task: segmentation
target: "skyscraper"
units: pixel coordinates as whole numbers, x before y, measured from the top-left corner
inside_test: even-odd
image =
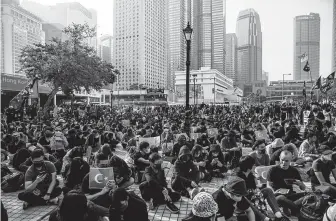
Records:
[[[110,35],[104,35],[100,37],[98,47],[98,55],[105,61],[109,63],[112,63],[113,51],[113,37]]]
[[[253,9],[247,9],[240,12],[238,16],[236,27],[236,33],[238,41],[237,47],[238,67],[238,78],[237,76],[238,83],[241,88],[244,88],[245,83],[252,83],[255,81],[260,81],[262,78],[262,39],[261,24],[259,14]]]
[[[193,22],[192,26],[193,30],[192,51],[191,58],[192,56],[191,68],[197,70],[203,67],[209,67],[212,69],[216,69],[224,75],[225,67],[225,36],[226,32],[225,27],[225,5],[226,0],[200,0],[198,1],[193,1]]]
[[[168,29],[167,36],[167,44],[168,56],[167,63],[168,61],[167,67],[168,71],[167,78],[167,89],[174,89],[175,81],[174,77],[175,75],[175,71],[180,71],[185,70],[186,48],[186,44],[184,35],[182,30],[184,29],[187,22],[187,18],[186,9],[187,0],[168,0],[167,15],[168,19],[167,24]]]
[[[333,27],[332,34],[333,32],[332,45],[332,71],[336,71],[336,0],[333,0]]]
[[[78,2],[64,3],[58,3],[54,5],[49,6],[40,4],[29,0],[23,0],[20,5],[27,10],[41,17],[44,22],[49,23],[59,24],[65,27],[69,26],[73,23],[78,24],[82,24],[87,23],[90,27],[95,29],[97,32],[97,14],[95,10],[91,9],[87,9]],[[87,39],[87,43],[94,48],[97,49],[97,36],[90,39]]]
[[[126,90],[130,86],[138,83],[143,84],[151,88],[166,87],[167,83],[167,54],[166,33],[167,29],[166,24],[166,9],[167,5],[166,0],[158,0],[154,1],[146,0],[141,1],[135,0],[114,0],[114,39],[113,46],[114,50],[113,63],[120,72],[119,83],[120,87]]]
[[[225,75],[233,80],[235,85],[237,79],[237,37],[235,33],[228,33],[230,34],[226,34],[226,46],[225,71]]]
[[[20,67],[19,58],[22,50],[25,46],[29,45],[33,45],[35,43],[44,43],[44,33],[42,30],[42,20],[38,17],[30,12],[22,8],[19,3],[19,0],[2,0],[1,5],[1,62],[1,73],[12,74],[19,74]]]
[[[63,32],[64,26],[58,23],[52,24],[54,23],[43,23],[42,25],[42,29],[45,33],[45,41],[48,42],[55,38],[59,39],[63,41],[68,39],[68,36]]]
[[[293,63],[294,65],[293,70],[294,80],[309,80],[311,79],[316,80],[320,73],[320,18],[319,14],[313,13],[308,14],[310,15],[303,15],[294,17],[294,52]],[[310,67],[311,75],[307,72],[303,71],[306,62],[301,62],[300,55],[305,53],[309,54],[308,55],[309,63]]]

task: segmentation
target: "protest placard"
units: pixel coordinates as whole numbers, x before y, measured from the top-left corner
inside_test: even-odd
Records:
[[[148,142],[150,146],[150,147],[155,146],[159,146],[160,144],[160,136],[156,136],[158,137],[149,137],[143,138],[145,137],[139,137],[139,143],[143,142],[144,141]]]
[[[211,128],[207,129],[207,130],[209,138],[210,137],[216,137],[218,134],[218,129],[216,128]]]
[[[198,138],[201,137],[202,134],[200,133],[190,133],[190,138],[193,140],[197,141]]]

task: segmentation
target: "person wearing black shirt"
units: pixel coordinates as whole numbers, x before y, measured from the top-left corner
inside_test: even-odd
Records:
[[[332,197],[332,198],[336,198],[336,184],[332,184],[330,180],[330,176],[332,172],[334,178],[336,179],[336,168],[335,163],[332,159],[332,154],[336,159],[336,154],[333,154],[333,151],[327,148],[329,147],[325,146],[321,146],[320,148],[321,156],[320,158],[314,161],[312,167],[310,171],[312,188],[315,189],[321,189],[322,192]]]
[[[256,216],[259,217],[257,220],[265,220],[267,219],[266,215],[261,212],[266,209],[255,207],[260,205],[261,199],[258,197],[254,197],[257,196],[259,192],[260,193],[261,193],[263,198],[266,199],[276,217],[276,218],[280,219],[283,216],[281,212],[278,204],[272,190],[269,188],[263,188],[261,189],[257,188],[256,179],[252,172],[252,169],[255,165],[255,159],[249,155],[241,157],[241,158],[239,162],[239,171],[237,172],[237,176],[243,179],[245,182],[248,193],[247,197]],[[256,202],[258,201],[259,203]]]
[[[247,195],[247,191],[246,186],[244,180],[236,176],[232,176],[226,185],[221,187],[215,192],[212,195],[214,199],[218,205],[218,217],[224,217],[226,221],[231,218],[235,215],[239,217],[246,218],[243,220],[253,221],[257,220],[253,211],[251,208],[249,203],[244,196]]]
[[[138,171],[144,171],[146,167],[150,165],[150,163],[148,159],[149,157],[150,151],[150,147],[148,142],[142,141],[139,146],[139,150],[134,156],[134,163],[137,168]]]
[[[149,210],[154,209],[155,205],[166,204],[168,209],[173,213],[178,213],[179,210],[173,203],[178,201],[180,198],[180,194],[172,191],[167,185],[167,183],[164,171],[161,166],[162,162],[160,155],[156,153],[152,153],[149,158],[150,166],[146,167],[144,175],[144,182],[140,184],[139,188],[141,193],[142,198],[147,202],[149,206]]]
[[[287,216],[291,214],[297,216],[299,212],[300,206],[302,202],[303,197],[305,193],[295,193],[293,190],[293,184],[299,186],[301,190],[305,190],[306,187],[302,181],[299,171],[294,167],[290,166],[291,161],[293,157],[292,153],[286,150],[281,153],[280,158],[280,164],[271,168],[268,172],[267,177],[267,181],[268,187],[272,188],[275,192],[277,201],[280,206],[284,208],[284,212]]]

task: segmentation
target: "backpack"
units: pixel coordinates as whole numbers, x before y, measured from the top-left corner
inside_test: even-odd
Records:
[[[23,187],[24,183],[24,174],[20,172],[17,172],[6,176],[2,182],[1,183],[1,188],[5,193],[10,192],[14,192],[19,190]]]
[[[324,214],[329,206],[328,202],[322,195],[322,193],[316,192],[314,193],[310,193],[304,197],[303,201],[302,202],[302,206],[300,210],[299,221],[322,221],[323,219]]]

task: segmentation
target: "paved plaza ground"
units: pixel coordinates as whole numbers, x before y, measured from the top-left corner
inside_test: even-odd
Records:
[[[41,206],[29,208],[26,210],[22,210],[22,202],[17,199],[18,192],[10,193],[5,193],[1,192],[1,199],[4,205],[7,210],[10,221],[18,221],[22,220],[27,221],[33,221],[48,220],[50,212],[54,210],[57,206]],[[175,204],[180,210],[180,214],[173,214],[167,209],[165,205],[161,205],[154,210],[149,212],[149,221],[179,221],[183,218],[190,212],[192,204],[192,200],[182,197],[180,201]],[[212,193],[225,183],[225,179],[214,178],[210,183],[201,183],[201,186],[204,187],[207,192]],[[173,170],[173,166],[168,162],[164,162],[164,165],[167,176],[167,181],[170,185],[170,180],[172,176]],[[126,156],[126,152],[122,150],[117,150],[115,154],[123,158]],[[130,189],[140,196],[138,185],[134,184]],[[247,154],[248,150],[244,150],[245,154]],[[62,181],[60,176],[57,177]]]

